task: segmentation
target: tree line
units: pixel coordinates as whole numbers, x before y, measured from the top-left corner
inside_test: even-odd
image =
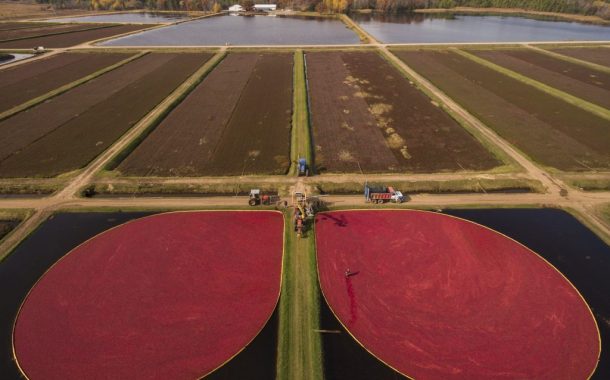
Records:
[[[370,9],[382,12],[391,13],[409,11],[417,9],[466,7],[489,8],[520,8],[528,10],[589,15],[596,15],[606,19],[610,19],[610,0],[279,0],[275,1],[263,0],[256,3],[277,3],[279,8],[289,8],[307,11],[311,11],[345,13],[354,10]],[[245,5],[253,0],[36,0],[40,3],[47,3],[59,8],[72,8],[77,7],[91,9],[141,9],[193,11],[217,11],[238,3]]]

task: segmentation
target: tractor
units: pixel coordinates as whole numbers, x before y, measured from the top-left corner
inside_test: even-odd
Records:
[[[249,202],[248,202],[250,206],[265,205],[270,205],[271,201],[271,197],[269,195],[263,194],[261,193],[260,189],[251,189],[250,191],[249,198]]]

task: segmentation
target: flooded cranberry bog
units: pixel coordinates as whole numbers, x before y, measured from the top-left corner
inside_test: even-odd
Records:
[[[314,153],[318,172],[428,172],[470,170],[487,170],[499,165],[499,161],[459,124],[428,98],[379,55],[373,52],[307,52],[306,61],[309,90]]]
[[[0,149],[0,177],[50,177],[81,168],[102,152],[149,112],[210,58],[212,54],[202,53],[151,53],[143,56],[56,97],[0,122],[0,133],[6,138]]]
[[[610,249],[595,235],[567,213],[552,209],[492,209],[486,210],[449,210],[444,213],[476,222],[501,232],[528,246],[560,270],[579,291],[592,309],[600,330],[603,348],[601,358],[593,379],[605,379],[610,373],[610,359],[607,354],[607,343],[610,338],[610,307],[606,297],[610,284],[607,278],[610,263],[607,259]],[[141,212],[119,213],[67,213],[54,215],[0,263],[0,284],[5,291],[0,299],[0,336],[3,342],[0,346],[0,369],[5,379],[21,379],[20,371],[13,360],[12,339],[14,324],[20,307],[32,287],[43,282],[45,272],[70,251],[70,256],[78,253],[83,242],[96,240],[97,235],[131,220],[136,221],[153,214]],[[322,300],[320,328],[329,333],[322,333],[325,379],[399,379],[404,377],[373,356],[347,333],[331,311]],[[217,379],[251,378],[256,379],[274,378],[277,352],[277,316],[275,312],[258,336],[240,353],[206,378]],[[366,219],[367,230],[359,238],[374,241],[379,239],[379,229],[387,227],[382,220]],[[351,220],[338,217],[332,223],[338,237],[355,227]],[[356,297],[361,294],[356,281],[362,281],[365,267],[353,266],[350,270],[361,273],[351,276]],[[101,313],[86,313],[83,319],[102,318],[106,324],[115,319]],[[138,265],[137,279],[148,275],[162,275],[163,269],[151,272]],[[344,268],[338,265],[338,276],[343,281],[341,289],[346,292]],[[378,256],[393,250],[390,245],[374,252]],[[108,271],[95,275],[109,279],[118,277]],[[348,250],[342,247],[351,257],[359,252],[358,248]],[[63,283],[77,281],[71,276],[62,276]],[[134,242],[139,240],[138,234],[127,231]],[[163,241],[165,230],[153,232]],[[508,312],[503,322],[512,319],[516,313]],[[385,274],[391,277],[391,271],[399,271],[400,263]],[[185,280],[183,285],[189,289],[194,282]],[[554,323],[549,319],[542,319],[547,327]],[[449,281],[456,278],[438,276],[442,281]],[[408,236],[406,229],[401,231],[397,236]],[[437,360],[447,360],[444,354],[437,356]],[[415,314],[416,307],[409,307],[409,313]],[[405,294],[398,288],[395,296]],[[203,251],[196,249],[194,255],[200,255]],[[551,294],[550,300],[557,299],[557,295]],[[486,304],[492,309],[497,303]],[[261,238],[272,232],[262,232]],[[171,266],[181,270],[180,264]],[[151,282],[143,282],[151,289]],[[169,239],[165,244],[170,244],[175,239]],[[205,234],[194,239],[204,239]],[[421,287],[422,292],[432,292]],[[181,325],[175,322],[171,328]],[[426,276],[420,274],[424,283]],[[520,313],[525,316],[534,314]]]
[[[610,131],[607,120],[550,95],[532,86],[525,84],[449,50],[431,49],[398,49],[393,52],[444,92],[505,139],[517,147],[534,160],[544,165],[567,171],[585,171],[610,168]]]
[[[433,253],[437,243],[426,240],[422,231],[432,225],[419,219],[412,229],[403,221],[399,223],[385,211],[347,212],[324,213],[317,216],[318,264],[322,289],[333,311],[352,334],[370,351],[382,360],[410,376],[432,378],[471,378],[481,376],[489,378],[494,372],[507,370],[519,377],[552,378],[585,378],[598,366],[593,378],[605,378],[610,372],[610,363],[604,350],[598,365],[599,338],[593,317],[597,320],[603,346],[610,330],[607,322],[610,308],[603,294],[609,284],[604,274],[608,269],[608,246],[568,214],[557,210],[509,210],[455,210],[448,213],[478,222],[502,232],[534,249],[566,275],[590,305],[593,315],[576,290],[566,279],[536,255],[516,243],[478,225],[470,225],[473,229],[511,243],[510,256],[518,256],[514,263],[526,272],[532,270],[531,265],[524,266],[530,256],[547,275],[533,277],[535,282],[546,283],[534,291],[518,285],[514,292],[502,279],[517,283],[518,274],[511,265],[500,267],[499,258],[482,255],[473,260],[460,260],[454,257],[457,251],[473,249],[494,250],[489,256],[495,256],[500,246],[485,244],[467,234],[460,235],[450,250]],[[364,360],[353,362],[345,352],[354,352],[356,356],[363,355],[354,345],[359,344],[345,336],[344,328],[338,328],[344,334],[327,334],[323,337],[327,378],[340,378],[344,367],[355,379],[374,378],[393,379],[401,376]],[[490,278],[494,284],[479,291],[465,291],[453,296],[448,295],[461,283],[462,269],[484,259],[489,267],[475,276],[462,278],[467,283],[483,286],[484,278]],[[497,321],[490,329],[480,328],[481,319],[497,312],[513,301],[522,305],[536,298],[540,300],[530,304],[532,310],[518,312],[512,308],[496,315]],[[443,321],[456,326],[448,331],[450,339],[460,339],[444,349],[433,344],[434,336],[442,335],[444,330],[437,324]],[[441,308],[454,309],[450,312],[425,316],[435,298],[434,293],[442,297]],[[414,250],[401,248],[406,240],[425,247],[427,254],[414,260]],[[405,317],[410,320],[422,319],[402,334],[396,332],[405,327],[399,312],[402,303],[405,307]],[[472,316],[479,321],[476,330],[468,332],[467,316],[479,307],[483,309]],[[434,234],[434,240],[450,241],[459,235],[443,230]],[[460,267],[460,274],[450,275],[446,272],[435,270],[428,276],[425,271],[440,265],[455,270]],[[338,329],[331,314],[322,317],[322,329]],[[534,317],[551,305],[564,313],[551,312],[550,318]],[[490,333],[473,351],[465,351],[463,346]],[[457,366],[451,361],[464,352],[472,359]],[[563,295],[578,307],[569,309],[556,302]],[[456,307],[456,301],[472,297],[478,301],[469,306]],[[529,326],[538,330],[537,334],[520,335],[516,332]],[[480,304],[486,293],[496,293],[509,297],[491,297],[488,303]],[[390,281],[399,277],[400,286],[386,284],[375,291],[375,285]],[[440,214],[429,213],[431,217],[456,222],[453,218]],[[489,340],[499,340],[494,347],[483,349]],[[510,353],[527,356],[514,362]],[[410,352],[422,360],[405,360]],[[497,360],[498,366],[486,367],[490,360]],[[529,367],[530,375],[515,372]],[[445,260],[435,260],[436,254],[445,255]],[[382,240],[383,244],[375,250],[374,243]],[[527,253],[525,257],[520,255],[518,246]],[[526,276],[521,286],[533,279]],[[519,318],[529,322],[514,324]],[[382,230],[395,234],[389,238]],[[367,213],[367,218],[358,218],[361,213]],[[502,330],[511,335],[502,338]],[[360,257],[369,257],[365,264]],[[571,323],[562,325],[563,318]],[[414,279],[413,286],[407,285]]]
[[[269,174],[286,174],[290,165],[290,138],[292,114],[292,93],[293,53],[231,53],[186,97],[118,167],[118,171],[127,175],[150,176],[183,176]]]
[[[15,293],[3,298],[3,312],[2,334],[10,339],[11,333],[4,328],[12,325],[19,305],[27,295],[14,326],[15,351],[20,367],[31,378],[82,378],[83,373],[99,375],[105,372],[113,375],[129,373],[133,376],[165,378],[178,376],[197,379],[232,359],[230,363],[212,374],[211,378],[228,378],[232,375],[250,373],[253,378],[271,378],[275,370],[276,317],[273,312],[278,298],[282,255],[283,218],[278,212],[181,212],[149,216],[143,213],[58,214],[43,225],[0,265],[2,283],[10,284]],[[10,345],[3,344],[2,374],[9,378],[19,378],[19,370],[5,354],[10,355]],[[28,309],[42,307],[54,328],[41,330],[26,324],[42,316],[36,312],[29,315]],[[50,360],[43,357],[29,363],[29,355],[46,355],[38,347],[50,343],[57,355]],[[46,286],[55,280],[69,287],[63,291],[44,295]],[[247,224],[251,232],[242,235],[246,240],[232,238],[234,229]],[[70,311],[52,294],[68,297],[77,310]],[[77,272],[64,277],[60,272],[72,265],[72,261],[79,261]],[[97,330],[103,325],[105,333],[93,335],[86,332],[88,323]],[[110,350],[103,363],[95,361],[104,346]],[[82,350],[79,334],[93,350]],[[238,248],[245,241],[256,242],[256,247]],[[86,361],[75,360],[80,355],[94,355]],[[75,323],[81,326],[76,330],[65,328]],[[107,313],[114,306],[120,306],[116,313]],[[68,347],[76,342],[77,353]],[[116,355],[122,348],[130,354]],[[79,290],[70,290],[77,281]],[[29,274],[22,277],[12,270]],[[34,341],[28,339],[31,335],[39,335]],[[54,334],[62,335],[60,339],[53,339]],[[101,342],[109,338],[107,347]],[[146,304],[155,309],[146,311]],[[146,342],[136,343],[142,337]]]

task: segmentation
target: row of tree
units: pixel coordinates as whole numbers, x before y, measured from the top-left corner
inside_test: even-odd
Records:
[[[467,7],[490,8],[520,8],[529,10],[590,15],[596,15],[610,20],[610,0],[277,0],[278,7],[312,11],[344,13],[351,10],[372,9],[389,13],[429,8],[452,8],[460,6]],[[236,3],[245,4],[253,0],[36,0],[41,3],[49,3],[59,8],[76,7],[95,9],[137,9],[141,8],[163,10],[214,11],[227,8]],[[269,2],[269,0],[259,2]]]

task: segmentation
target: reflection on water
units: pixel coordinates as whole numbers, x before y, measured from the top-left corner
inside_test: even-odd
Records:
[[[387,43],[441,43],[464,42],[517,42],[540,41],[605,41],[610,40],[610,27],[573,22],[561,21],[540,18],[536,19],[512,16],[487,16],[444,14],[405,13],[399,14],[355,14],[349,15],[378,40]]]
[[[2,65],[11,63],[28,58],[32,57],[34,55],[32,54],[11,53],[8,53],[6,57],[0,57],[0,65]]]
[[[340,20],[328,18],[261,16],[236,16],[226,15],[196,20],[132,35],[105,42],[101,45],[122,46],[180,46],[261,45],[312,45],[335,44],[359,44],[359,37],[344,25]]]
[[[107,22],[112,23],[165,23],[178,21],[190,17],[184,14],[174,13],[164,13],[143,12],[139,13],[123,13],[117,14],[97,15],[77,17],[70,17],[46,20],[50,22],[70,23],[75,22],[98,22],[103,23]]]

